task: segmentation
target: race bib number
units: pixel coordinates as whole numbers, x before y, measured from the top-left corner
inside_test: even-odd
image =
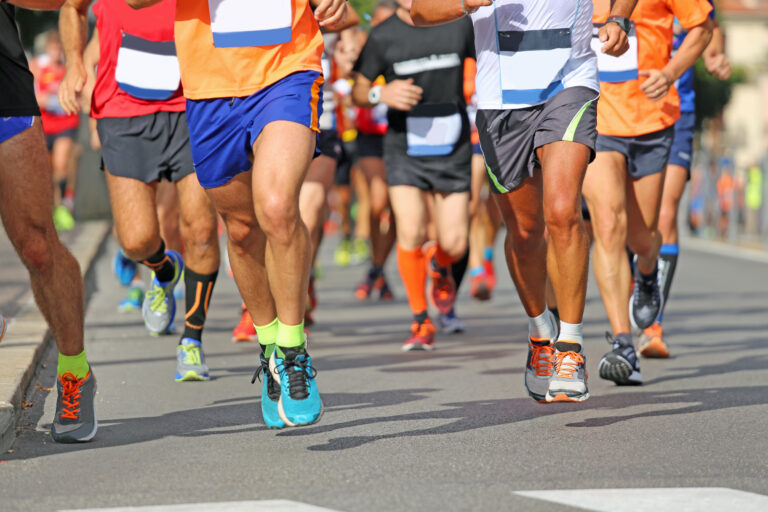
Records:
[[[619,83],[638,79],[638,46],[634,23],[631,23],[631,27],[628,36],[629,48],[625,53],[618,57],[611,56],[602,52],[601,49],[604,43],[598,39],[599,24],[593,27],[593,36],[591,42],[592,50],[597,54],[598,62],[599,78],[600,82],[613,83]]]
[[[123,33],[115,70],[115,78],[119,88],[133,97],[144,100],[157,101],[163,101],[171,98],[179,90],[181,77],[174,41],[151,41],[125,33]]]
[[[214,46],[219,48],[234,47],[258,47],[282,44],[292,41],[292,0],[208,0]]]
[[[455,104],[423,104],[416,107],[409,113],[406,120],[407,142],[407,152],[409,156],[417,157],[432,156],[445,156],[451,154],[462,133],[462,118]]]

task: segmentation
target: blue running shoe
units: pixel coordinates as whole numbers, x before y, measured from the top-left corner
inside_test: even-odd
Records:
[[[185,297],[185,291],[184,270],[182,270],[181,275],[179,281],[180,284],[174,288],[174,297],[176,301],[182,301]]]
[[[177,367],[175,377],[175,382],[190,381],[206,381],[210,379],[209,374],[209,370],[206,364],[201,342],[192,338],[184,337],[177,347]]]
[[[152,334],[162,334],[167,332],[173,322],[176,311],[176,302],[173,294],[175,286],[179,282],[184,266],[182,258],[177,252],[170,250],[165,253],[171,260],[174,266],[174,276],[172,280],[168,282],[158,282],[153,271],[152,276],[152,281],[149,289],[146,293],[143,302],[142,313],[145,324],[148,330]]]
[[[267,359],[262,352],[260,355],[260,365],[257,369],[252,379],[252,384],[258,379],[262,381],[261,404],[262,413],[264,421],[268,428],[275,429],[281,429],[287,426],[278,413],[278,406],[281,393],[279,384],[274,377],[276,375],[270,367],[271,358]]]
[[[113,261],[113,271],[118,278],[122,286],[130,286],[137,273],[137,263],[125,256],[121,248],[118,250]]]
[[[289,426],[309,425],[318,421],[322,414],[323,408],[321,399],[315,379],[317,371],[312,366],[312,360],[304,347],[287,348],[277,347],[271,357],[271,366],[275,375],[279,376],[280,396],[278,404],[278,412],[281,419]]]
[[[141,287],[134,286],[129,289],[127,297],[120,302],[118,306],[118,311],[122,313],[132,312],[142,307],[142,303],[144,298],[144,292]]]

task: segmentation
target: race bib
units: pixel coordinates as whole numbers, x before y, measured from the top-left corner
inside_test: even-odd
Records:
[[[407,152],[409,156],[417,157],[432,156],[445,156],[451,154],[462,133],[462,118],[456,105],[452,104],[435,103],[419,105],[409,112],[406,120],[407,142]]]
[[[592,50],[597,54],[598,62],[599,78],[600,82],[615,83],[619,83],[638,79],[638,46],[634,23],[632,21],[630,30],[628,34],[629,48],[625,53],[618,57],[611,56],[600,51],[604,43],[598,39],[598,31],[601,25],[595,25],[593,28],[593,36],[591,42]]]
[[[292,0],[208,0],[214,46],[219,48],[232,47],[253,47],[277,45],[290,42],[292,38]]]
[[[142,100],[163,101],[172,97],[179,89],[181,77],[174,41],[151,41],[125,33],[123,33],[115,70],[115,78],[119,88],[130,95]]]

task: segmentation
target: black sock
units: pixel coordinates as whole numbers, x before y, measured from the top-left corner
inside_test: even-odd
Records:
[[[662,248],[662,252],[659,257],[662,270],[661,276],[662,280],[661,283],[662,287],[663,299],[662,309],[659,316],[661,317],[667,304],[673,278],[675,273],[676,265],[678,258],[678,253],[665,253]]]
[[[368,272],[368,276],[369,280],[374,281],[383,274],[383,266],[373,264],[370,268]]]
[[[454,262],[451,266],[451,273],[456,285],[456,289],[458,290],[464,277],[468,265],[469,255],[469,251],[467,250],[462,258]]]
[[[65,178],[58,181],[57,185],[59,188],[62,200],[65,197],[67,185],[67,179]]]
[[[158,250],[152,255],[142,262],[146,266],[154,272],[158,281],[163,282],[167,282],[172,280],[174,276],[175,270],[172,262],[165,252],[165,243],[161,239],[161,244]]]
[[[186,305],[185,328],[182,338],[191,338],[200,341],[206,318],[207,312],[211,297],[218,273],[218,271],[208,274],[199,274],[187,267],[184,274],[186,293]]]
[[[416,314],[414,314],[414,319],[419,325],[424,323],[428,318],[428,315],[426,311]]]

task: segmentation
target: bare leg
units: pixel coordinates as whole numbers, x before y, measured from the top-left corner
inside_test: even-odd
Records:
[[[312,243],[311,262],[315,260],[327,214],[327,200],[328,192],[331,188],[336,167],[336,161],[328,156],[320,155],[311,162],[299,196],[299,207],[302,219],[306,225]]]
[[[166,181],[162,181],[158,183],[156,194],[156,211],[159,222],[160,235],[165,242],[166,248],[183,254],[184,249],[180,227],[180,210],[179,197],[176,186],[172,183]]]
[[[178,203],[181,209],[181,235],[185,243],[185,262],[188,267],[199,274],[209,274],[218,270],[220,262],[220,253],[217,232],[217,215],[208,196],[200,185],[195,173],[191,173],[180,180],[175,184],[178,192]]]

